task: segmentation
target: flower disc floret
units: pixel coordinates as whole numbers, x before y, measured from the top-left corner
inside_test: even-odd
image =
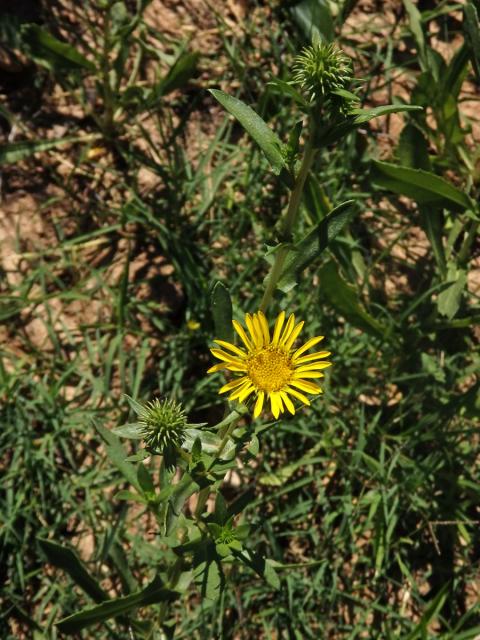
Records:
[[[213,341],[221,348],[214,348],[210,351],[220,362],[209,369],[208,374],[223,370],[232,371],[235,378],[220,388],[219,394],[230,392],[229,399],[244,403],[253,393],[256,397],[254,409],[254,417],[258,417],[262,411],[265,399],[269,400],[272,413],[276,418],[287,409],[293,415],[295,410],[292,398],[308,406],[311,402],[305,394],[319,395],[323,390],[312,380],[324,377],[323,370],[332,364],[324,359],[329,356],[331,352],[323,351],[307,354],[305,353],[322,340],[324,336],[316,336],[297,349],[293,346],[304,325],[303,321],[295,323],[295,317],[292,313],[287,320],[284,310],[280,313],[271,332],[265,315],[260,310],[257,314],[245,314],[245,328],[238,322],[234,320],[233,325],[242,343],[241,347],[223,340]]]
[[[267,393],[279,391],[289,382],[293,373],[291,358],[281,349],[269,346],[252,355],[247,361],[247,372],[254,385],[259,389]]]

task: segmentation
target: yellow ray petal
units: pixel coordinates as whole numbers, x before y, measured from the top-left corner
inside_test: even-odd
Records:
[[[280,395],[285,405],[291,414],[294,415],[295,413],[295,408],[292,402],[285,391],[280,391]]]
[[[249,385],[251,386],[245,388],[242,393],[238,396],[238,401],[240,402],[244,402],[245,399],[254,391],[255,387],[253,385]]]
[[[281,414],[285,411],[283,404],[283,402],[281,396],[279,392],[277,392],[277,402],[279,406],[280,415]]]
[[[307,364],[300,366],[295,366],[295,372],[311,371],[316,370],[322,370],[329,367],[333,363],[329,362],[315,362],[313,363]]]
[[[252,318],[252,320],[256,336],[257,336],[259,344],[259,346],[263,346],[266,344],[265,341],[263,330],[260,319],[258,315],[259,314],[254,314]]]
[[[311,378],[315,379],[318,378],[324,378],[324,374],[318,371],[306,370],[308,371],[303,371],[301,372],[295,371],[291,379],[294,380],[301,380]]]
[[[228,342],[221,340],[216,339],[218,340],[214,340],[214,342],[225,349],[229,349],[230,350],[237,355],[242,359],[247,357],[247,353],[241,349],[234,345]]]
[[[310,339],[303,345],[298,349],[297,349],[293,355],[293,359],[295,360],[297,358],[303,353],[317,344],[322,340],[324,339],[324,336],[318,336]]]
[[[322,389],[315,384],[305,380],[291,380],[289,384],[299,389],[308,393],[315,394],[322,393]]]
[[[213,348],[209,350],[216,358],[227,362],[240,362],[236,357],[220,349]]]
[[[251,316],[248,312],[245,316],[245,320],[249,333],[251,337],[251,340],[255,348],[261,348],[262,344],[262,335],[258,336]]]
[[[300,321],[296,326],[291,333],[290,336],[287,341],[286,341],[284,346],[286,350],[290,350],[293,344],[300,333],[304,325],[304,321]]]
[[[273,392],[269,394],[269,395],[272,413],[276,419],[278,419],[280,412],[280,399],[277,393]]]
[[[259,310],[258,315],[258,316],[260,323],[261,328],[263,333],[264,343],[267,347],[270,343],[270,334],[269,329],[268,322],[263,312]]]
[[[303,364],[314,360],[321,359],[329,356],[332,353],[328,351],[321,351],[317,352],[303,356],[299,357],[293,357],[293,360],[296,366],[297,365]]]
[[[229,371],[238,372],[246,372],[247,368],[246,364],[239,362],[235,361],[230,363],[225,363],[225,368],[229,370]]]
[[[252,351],[253,349],[253,345],[247,335],[244,329],[241,324],[237,321],[233,319],[232,323],[235,329],[246,347],[248,351]]]
[[[220,391],[219,389],[219,394],[221,394],[236,388],[237,387],[244,384],[248,379],[246,376],[242,376],[244,377],[239,378],[228,383],[221,387]]]
[[[236,388],[229,396],[229,400],[233,400],[238,399],[241,394],[251,385],[251,383],[248,379],[247,381],[243,383],[240,387]]]
[[[295,318],[294,314],[291,314],[288,319],[281,337],[279,340],[279,344],[280,346],[284,344],[288,339],[294,326],[295,322]]]
[[[286,388],[286,393],[287,393],[295,397],[306,405],[310,407],[310,401],[306,396],[290,386]]]
[[[282,328],[284,323],[285,317],[285,311],[282,311],[277,318],[276,322],[275,323],[273,334],[272,343],[274,346],[278,346],[279,339]]]
[[[211,367],[207,370],[207,374],[214,373],[223,369],[227,368],[226,364],[222,362]]]
[[[265,393],[263,391],[259,391],[256,402],[255,404],[253,417],[256,418],[261,414],[263,408],[264,400]]]

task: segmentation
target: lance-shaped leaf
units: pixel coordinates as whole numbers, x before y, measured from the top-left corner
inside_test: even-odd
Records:
[[[264,557],[258,553],[247,550],[243,550],[240,552],[233,551],[233,554],[242,562],[249,567],[262,578],[272,587],[277,590],[280,588],[280,580],[274,568],[272,561]]]
[[[194,570],[194,578],[204,602],[208,603],[215,602],[220,596],[224,587],[225,579],[219,559],[218,559],[213,552],[207,555],[206,559],[199,561]]]
[[[185,473],[179,481],[174,487],[168,499],[166,506],[164,528],[163,532],[167,537],[173,532],[176,523],[181,514],[184,504],[191,495],[199,490],[199,486],[192,478],[189,474]]]
[[[185,431],[185,439],[183,444],[183,448],[188,451],[192,451],[193,446],[197,440],[201,443],[201,450],[208,454],[213,454],[217,452],[221,444],[222,440],[219,436],[207,430],[194,428],[187,428]],[[228,459],[230,454],[235,448],[235,443],[230,439],[222,452],[222,459]]]
[[[198,66],[198,62],[200,55],[198,52],[185,52],[178,58],[170,69],[165,77],[160,83],[160,87],[161,95],[165,95],[179,88],[181,88],[196,74]]]
[[[86,593],[96,602],[102,602],[108,599],[108,595],[102,588],[98,582],[92,577],[74,550],[70,549],[50,540],[38,538],[39,545],[50,563],[56,567],[64,570],[81,589]]]
[[[394,113],[418,111],[424,110],[421,106],[413,105],[403,105],[399,104],[397,105],[394,104],[390,105],[385,105],[367,109],[358,109],[352,110],[351,114],[353,115],[353,122],[356,126],[367,122],[377,117]]]
[[[377,117],[394,113],[418,111],[422,110],[422,107],[414,105],[402,105],[386,105],[368,109],[355,109],[343,120],[339,123],[322,128],[319,128],[315,142],[316,146],[323,146],[333,144],[344,137],[357,128],[369,121]]]
[[[468,195],[441,177],[427,171],[400,166],[385,162],[373,161],[372,166],[372,177],[373,183],[382,188],[398,194],[407,196],[415,200],[418,204],[435,205],[458,211],[462,211],[472,208],[473,204]]]
[[[154,107],[162,97],[177,89],[181,89],[196,75],[198,68],[198,63],[200,55],[198,52],[182,52],[167,73],[152,90],[142,105],[145,109]]]
[[[304,269],[320,256],[330,243],[340,232],[356,209],[356,204],[352,199],[339,205],[296,245],[287,257],[278,286],[282,291],[287,292],[295,286],[299,275]]]
[[[335,262],[332,260],[322,266],[319,272],[320,286],[322,291],[336,310],[354,325],[374,335],[383,337],[386,332],[386,328],[366,311],[360,301],[356,289],[342,278]]]
[[[92,72],[96,69],[95,64],[90,61],[71,45],[56,38],[50,33],[39,26],[35,24],[27,24],[21,27],[22,38],[26,44],[29,52],[34,61],[46,67],[51,70],[55,70],[59,68],[66,68],[71,69],[78,68],[82,68]]]
[[[98,136],[72,136],[70,137],[58,138],[47,140],[28,140],[0,145],[0,164],[16,163],[36,153],[43,152],[54,149],[66,144],[81,142],[90,142]]]
[[[467,283],[467,274],[465,270],[457,268],[455,264],[451,263],[449,266],[447,277],[448,286],[438,294],[437,302],[437,306],[440,314],[447,317],[450,320],[455,317],[460,307],[462,295]]]
[[[57,623],[57,626],[60,632],[68,635],[77,633],[86,627],[103,622],[111,618],[123,615],[137,608],[161,602],[170,602],[174,600],[179,596],[178,592],[165,588],[162,580],[157,576],[146,588],[139,592],[128,596],[105,602],[97,606],[85,608],[80,612],[67,617]]]
[[[262,150],[270,163],[275,174],[280,174],[281,170],[286,167],[284,146],[278,137],[269,127],[261,117],[250,107],[238,99],[219,90],[212,89],[210,92],[215,98],[228,112],[232,114]]]
[[[123,448],[119,439],[113,432],[99,425],[94,423],[95,428],[98,434],[99,434],[106,444],[106,451],[109,459],[130,483],[133,486],[141,493],[141,487],[139,485],[135,466],[126,460],[127,456],[127,452]]]
[[[293,18],[302,32],[308,42],[315,34],[320,35],[325,41],[330,42],[335,38],[335,29],[330,4],[327,0],[302,0],[294,5],[290,10]]]
[[[416,169],[430,170],[431,166],[428,150],[428,142],[423,133],[414,125],[409,123],[402,129],[396,154],[401,165]]]
[[[233,341],[232,310],[232,303],[228,289],[220,282],[216,282],[212,290],[211,297],[211,306],[215,329],[215,337],[219,339],[231,342]]]
[[[464,29],[466,33],[466,39],[469,45],[469,52],[473,67],[478,80],[480,80],[480,29],[478,12],[475,6],[472,2],[468,2],[464,7]]]

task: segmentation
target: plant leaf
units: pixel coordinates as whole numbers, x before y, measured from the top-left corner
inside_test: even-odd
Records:
[[[392,104],[390,105],[385,105],[376,107],[369,109],[355,109],[351,111],[351,115],[353,115],[353,124],[357,125],[365,123],[377,117],[394,113],[418,111],[424,110],[421,106],[413,105]]]
[[[120,437],[132,439],[141,439],[142,437],[141,433],[142,425],[139,423],[129,423],[112,429],[112,433]]]
[[[179,594],[175,591],[165,588],[162,580],[157,576],[146,588],[139,592],[130,595],[105,602],[94,607],[88,607],[77,613],[67,617],[58,622],[57,625],[59,631],[68,635],[77,633],[86,627],[103,622],[111,618],[127,613],[136,608],[160,602],[170,602],[176,599]]]
[[[399,142],[396,152],[399,161],[402,166],[429,171],[431,166],[428,150],[428,143],[423,133],[413,124],[409,123],[401,131]]]
[[[127,453],[121,444],[119,438],[111,431],[94,422],[94,426],[97,432],[106,444],[106,453],[110,460],[130,483],[133,486],[142,494],[142,491],[137,479],[136,466],[126,461]]]
[[[187,428],[185,431],[185,440],[182,446],[188,451],[191,451],[197,438],[201,443],[201,450],[208,454],[216,452],[220,446],[221,440],[217,435],[209,431],[195,428]]]
[[[155,96],[157,99],[162,96],[166,95],[177,89],[184,87],[187,83],[197,72],[200,55],[198,52],[183,52],[175,62],[166,75],[160,82],[154,91]]]
[[[172,533],[176,522],[187,499],[194,493],[199,490],[199,486],[192,478],[189,474],[185,473],[176,485],[175,484],[168,500],[165,518],[165,527],[164,532],[167,537]]]
[[[271,87],[273,92],[278,95],[287,96],[293,99],[299,105],[304,108],[308,108],[309,105],[307,101],[298,90],[294,87],[292,83],[282,80],[278,78],[274,78],[273,80],[267,83],[267,86]]]
[[[385,162],[372,161],[372,181],[381,188],[412,198],[419,204],[437,205],[459,211],[472,208],[473,204],[466,194],[439,176],[423,170],[400,166]]]
[[[233,342],[232,308],[232,304],[229,291],[222,282],[218,281],[213,287],[211,295],[212,315],[214,320],[215,334],[218,339],[224,340],[229,342]]]
[[[56,567],[66,572],[78,586],[96,602],[101,602],[108,600],[108,596],[97,581],[90,574],[74,550],[63,546],[53,541],[41,538],[38,538],[39,545],[50,563]]]
[[[337,206],[310,232],[296,246],[294,250],[290,252],[286,259],[285,264],[278,286],[282,291],[287,292],[295,286],[299,275],[306,267],[319,257],[333,239],[338,235],[357,207],[355,201],[349,200]]]
[[[461,300],[462,294],[467,283],[467,274],[465,270],[457,268],[455,264],[449,266],[447,277],[447,281],[449,282],[449,286],[438,294],[437,303],[437,307],[440,314],[446,317],[450,320],[454,318],[459,309]]]
[[[420,12],[411,0],[402,0],[409,17],[410,29],[414,37],[417,47],[419,59],[423,70],[427,70],[427,61],[425,39]]]
[[[131,408],[137,415],[141,415],[145,413],[145,408],[143,405],[133,398],[126,394],[124,394],[124,396],[127,400]]]
[[[252,569],[272,587],[277,590],[280,588],[280,580],[270,560],[263,557],[260,554],[247,550],[240,552],[234,552],[235,557],[239,558],[242,562]]]
[[[92,136],[74,136],[47,140],[28,140],[0,145],[0,164],[16,163],[36,153],[50,150],[66,144],[80,142],[88,142],[92,141]]]
[[[76,68],[82,68],[92,72],[96,71],[96,66],[68,43],[60,41],[47,31],[35,24],[26,24],[21,27],[22,39],[25,43],[28,50],[33,60],[53,71],[58,70],[59,67]]]
[[[153,479],[148,469],[144,464],[140,463],[137,468],[137,476],[138,482],[145,496],[150,500],[155,498],[155,488]]]
[[[281,170],[286,167],[284,146],[278,137],[269,127],[259,115],[250,107],[238,99],[219,90],[211,89],[210,92],[214,97],[228,112],[232,114],[263,151],[276,175],[280,174]]]
[[[334,308],[342,315],[356,326],[374,335],[383,337],[386,332],[386,328],[366,311],[359,301],[359,297],[356,289],[342,278],[334,261],[330,260],[319,270],[320,286],[322,291],[326,296]]]
[[[225,580],[220,564],[217,558],[212,557],[208,557],[205,561],[198,564],[194,571],[195,581],[199,588],[202,598],[205,601],[215,602],[219,597],[223,589]]]
[[[360,109],[355,109],[342,121],[334,125],[328,126],[318,131],[315,142],[315,146],[320,147],[333,144],[347,135],[363,124],[379,116],[402,112],[422,110],[422,107],[414,105],[399,105],[386,105],[364,110]]]
[[[328,0],[302,0],[294,6],[289,11],[303,34],[306,40],[310,41],[315,33],[320,34],[325,41],[330,42],[334,39],[335,34],[334,29],[334,24]]]
[[[464,7],[464,27],[466,34],[466,38],[469,45],[471,61],[478,81],[480,78],[480,36],[479,19],[476,7],[472,2],[468,2]]]

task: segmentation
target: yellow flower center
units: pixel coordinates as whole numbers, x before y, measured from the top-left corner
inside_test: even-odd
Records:
[[[249,357],[247,364],[247,373],[254,385],[260,390],[267,392],[273,392],[282,389],[290,380],[293,370],[290,357],[284,352],[274,347],[270,346],[265,348]]]

